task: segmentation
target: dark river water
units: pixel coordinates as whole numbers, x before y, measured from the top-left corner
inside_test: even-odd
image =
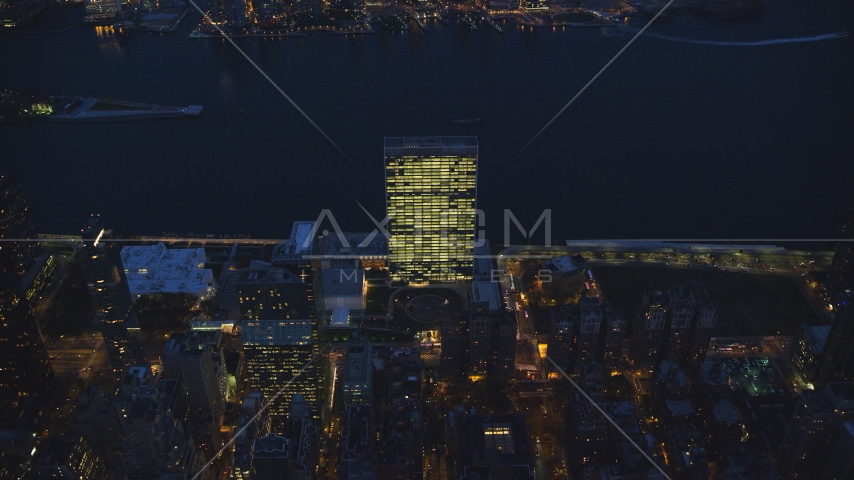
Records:
[[[42,35],[0,36],[0,85],[33,88],[49,93],[100,97],[180,106],[203,105],[201,117],[104,124],[48,124],[0,126],[0,169],[21,176],[39,232],[68,233],[78,230],[89,213],[102,213],[114,227],[141,235],[165,232],[234,233],[286,237],[293,220],[316,219],[322,209],[330,209],[345,230],[370,230],[374,226],[356,202],[362,203],[378,220],[384,216],[383,136],[413,135],[477,135],[480,142],[478,204],[486,213],[487,232],[498,241],[507,208],[529,229],[544,209],[551,209],[553,238],[824,238],[835,235],[854,196],[854,44],[852,38],[761,46],[701,45],[641,36],[517,159],[518,150],[632,37],[630,31],[567,28],[532,30],[505,24],[506,34],[454,24],[428,23],[429,31],[357,36],[316,35],[298,38],[240,39],[236,41],[356,163],[355,167],[330,145],[233,47],[220,39],[189,39],[187,35],[200,16],[193,13],[174,34],[137,35],[124,45],[89,28]],[[851,1],[768,1],[768,16],[757,22],[716,23],[683,15],[674,23],[651,26],[650,33],[687,39],[742,42],[822,34],[849,29],[854,18]],[[482,125],[454,125],[448,119],[483,117]]]

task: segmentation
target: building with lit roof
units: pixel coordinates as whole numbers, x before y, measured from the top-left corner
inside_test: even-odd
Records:
[[[392,280],[414,284],[472,280],[473,274],[476,209],[478,145],[477,137],[386,137],[384,147],[387,213],[389,221],[389,263]]]
[[[121,259],[131,295],[135,298],[154,293],[185,293],[195,295],[201,300],[211,297],[216,290],[212,269],[205,269],[206,257],[204,248],[182,249],[168,249],[162,242],[155,245],[137,246],[126,246],[121,249]]]

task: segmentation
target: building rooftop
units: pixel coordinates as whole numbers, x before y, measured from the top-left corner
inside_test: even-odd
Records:
[[[330,269],[322,271],[323,295],[327,298],[331,297],[350,296],[356,296],[361,297],[363,292],[364,274],[364,269]]]
[[[262,320],[245,320],[242,329],[242,339],[244,345],[287,346],[308,346],[312,344],[311,327],[311,319],[300,319]]]
[[[345,363],[344,382],[367,382],[370,377],[372,367],[371,346],[369,342],[363,337],[353,337],[347,343],[347,350]]]
[[[302,260],[304,255],[309,255],[312,251],[313,241],[312,234],[316,221],[297,221],[292,224],[291,238],[276,245],[273,250],[271,260],[274,264],[278,262],[287,262],[297,260]]]
[[[478,144],[477,137],[385,137],[385,156],[420,156],[443,155],[460,155],[473,156],[478,154]]]
[[[704,382],[710,385],[729,385],[729,373],[727,370],[723,369],[720,360],[716,359],[707,359],[701,363],[700,368],[701,376]]]
[[[854,410],[854,382],[833,382],[827,384],[826,388],[830,393],[837,404],[837,409]]]
[[[668,386],[677,387],[684,387],[688,385],[688,378],[684,371],[677,365],[668,361],[661,362],[658,374],[658,379],[666,382]]]
[[[831,327],[828,325],[819,325],[815,326],[810,326],[805,328],[803,332],[804,339],[814,353],[818,354],[822,353],[827,342],[827,340]]]
[[[459,468],[489,466],[493,461],[498,459],[510,466],[525,465],[531,465],[531,455],[528,444],[527,432],[523,415],[463,415],[457,419],[456,433],[457,437],[457,452]]]
[[[354,232],[343,232],[343,239],[336,234],[332,234],[326,235],[320,243],[317,254],[323,257],[348,259],[357,258],[381,259],[386,257],[388,253],[388,240],[382,233]]]
[[[666,400],[666,404],[671,413],[675,416],[688,416],[694,413],[694,410],[690,401],[688,400]]]
[[[256,457],[271,458],[287,458],[289,455],[288,449],[289,441],[285,438],[272,433],[270,434],[256,439],[254,445],[254,454]]]
[[[740,417],[736,409],[728,399],[724,398],[714,402],[713,411],[716,419],[721,422],[732,424],[736,424],[740,422]]]
[[[586,261],[579,255],[570,256],[566,255],[552,259],[545,263],[545,267],[562,276],[573,275],[580,273],[586,265]]]
[[[488,303],[488,309],[491,311],[498,311],[501,307],[501,303],[498,285],[496,282],[488,281],[472,281],[473,301],[483,301]]]
[[[431,137],[385,137],[384,142],[385,148],[404,147],[439,147],[478,146],[478,141],[476,136],[437,136]]]
[[[281,283],[302,283],[301,279],[290,271],[280,268],[262,268],[260,269],[244,269],[240,271],[236,283],[239,284],[258,284]]]
[[[133,246],[126,246],[122,248],[120,256],[131,294],[135,297],[156,293],[189,293],[204,298],[212,294],[214,289],[214,278],[212,270],[204,268],[206,261],[204,248],[178,249],[167,249],[162,242],[155,245]]]

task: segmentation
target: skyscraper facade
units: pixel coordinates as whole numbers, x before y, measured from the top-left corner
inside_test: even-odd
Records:
[[[284,386],[283,392],[271,405],[270,414],[274,423],[286,418],[292,397],[299,393],[310,406],[313,417],[319,418],[318,392],[319,382],[314,364],[308,365],[317,352],[314,302],[311,284],[284,268],[245,269],[240,273],[236,285],[244,320],[242,330],[244,351],[251,388],[255,390],[261,390],[267,399],[273,399]]]
[[[10,242],[5,245],[8,249],[14,272],[23,277],[34,262],[39,246],[32,222],[29,216],[28,207],[23,195],[21,183],[16,179],[8,176],[0,175],[0,239]]]
[[[42,385],[52,377],[52,370],[28,303],[24,295],[17,272],[16,252],[12,245],[4,244],[0,246],[0,366],[0,404],[3,408],[0,413],[5,413],[17,404],[20,398],[33,396],[37,394]]]
[[[82,230],[82,241],[77,245],[76,256],[82,267],[87,285],[106,346],[109,359],[114,372],[119,375],[128,366],[144,364],[144,357],[137,343],[128,336],[128,326],[137,327],[132,307],[132,300],[119,255],[119,246],[113,242],[106,241],[112,234],[103,227],[101,216],[92,215]]]
[[[829,382],[849,382],[854,381],[854,305],[848,304],[835,319],[830,329],[827,340],[822,352],[823,356],[818,380],[819,386]]]
[[[385,141],[386,200],[389,230],[389,261],[392,279],[414,284],[471,280],[473,274],[473,257],[475,237],[478,145],[476,137],[387,137]]]

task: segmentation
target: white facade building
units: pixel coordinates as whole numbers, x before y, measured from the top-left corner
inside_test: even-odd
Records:
[[[150,294],[161,293],[186,293],[196,295],[201,301],[211,297],[215,292],[215,283],[212,270],[204,268],[206,261],[204,248],[184,249],[169,249],[161,242],[156,245],[140,246],[124,246],[121,251],[121,259],[131,293],[134,299]]]

